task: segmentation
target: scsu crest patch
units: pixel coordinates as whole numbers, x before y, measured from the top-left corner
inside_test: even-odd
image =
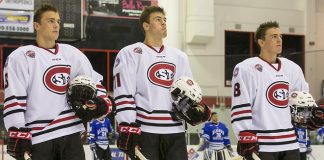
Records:
[[[71,66],[67,65],[56,65],[50,67],[44,72],[43,79],[43,83],[48,90],[55,93],[60,94],[65,94],[68,84],[70,78],[70,74]]]
[[[174,64],[165,62],[159,62],[152,64],[149,68],[147,74],[147,76],[149,80],[152,84],[160,86],[166,88],[170,88],[171,84],[172,84],[175,71],[176,68]]]
[[[264,71],[263,70],[263,69],[262,65],[258,64],[256,64],[255,66],[255,70],[256,69],[260,72]]]
[[[288,107],[288,103],[289,89],[289,83],[287,82],[282,81],[278,81],[273,83],[267,88],[266,95],[267,101],[272,105],[278,108],[284,108]]]

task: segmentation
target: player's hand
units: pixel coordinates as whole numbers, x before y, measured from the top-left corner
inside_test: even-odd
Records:
[[[306,154],[311,154],[312,150],[313,149],[309,146],[308,148],[307,146]]]
[[[172,103],[173,107],[172,111],[173,111],[172,117],[173,119],[178,121],[180,120],[184,120],[193,126],[197,125],[206,121],[210,118],[211,114],[211,112],[208,106],[202,103],[196,103],[189,99],[190,98],[186,96],[181,99],[180,99],[178,103]]]
[[[17,159],[24,159],[24,155],[26,151],[29,155],[31,152],[31,145],[32,147],[31,138],[32,136],[30,132],[32,130],[29,128],[21,128],[19,129],[15,127],[10,127],[8,131],[8,136],[7,153],[11,156]]]
[[[100,117],[106,114],[108,114],[112,112],[113,108],[115,108],[115,104],[113,98],[109,96],[99,96],[83,102],[79,102],[82,103],[79,108],[78,106],[74,107],[72,105],[72,108],[75,112],[78,117],[86,121],[90,121],[91,119]]]
[[[316,107],[312,110],[311,115],[311,116],[307,122],[307,129],[312,130],[318,129],[319,128],[323,126],[324,126],[324,108],[322,107]]]
[[[121,150],[125,152],[128,156],[132,158],[132,160],[137,160],[138,158],[135,154],[135,147],[139,146],[138,145],[139,135],[140,137],[141,133],[140,124],[134,122],[132,123],[123,122],[119,124],[118,129],[119,134],[117,142],[117,147]]]
[[[258,139],[255,133],[254,133],[247,131],[241,131],[239,134],[239,140],[237,146],[237,150],[238,154],[242,156],[247,160],[253,160],[252,155],[252,153],[254,153],[258,154],[259,147],[258,143]]]

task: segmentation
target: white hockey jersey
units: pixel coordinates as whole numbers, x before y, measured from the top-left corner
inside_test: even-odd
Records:
[[[56,44],[55,49],[47,49],[32,45],[20,47],[11,53],[8,57],[5,64],[4,71],[5,96],[3,112],[4,116],[4,122],[7,129],[13,126],[18,128],[23,127],[32,128],[32,144],[36,144],[59,137],[82,131],[84,127],[81,120],[76,116],[67,103],[66,94],[69,80],[79,75],[87,75],[93,78],[94,82],[98,82],[98,95],[106,94],[104,87],[99,83],[102,79],[102,76],[95,72],[86,56],[76,48],[66,44]]]
[[[277,58],[278,64],[271,64],[258,57],[254,57],[245,60],[235,66],[233,73],[232,84],[232,99],[231,118],[232,126],[236,136],[238,136],[239,132],[245,130],[256,130],[261,152],[273,152],[290,150],[299,148],[296,137],[294,128],[291,122],[291,117],[290,108],[288,105],[289,92],[297,90],[298,91],[308,91],[309,89],[301,68],[293,62],[285,58]]]
[[[114,94],[116,106],[116,119],[118,123],[123,122],[135,122],[141,124],[141,130],[145,132],[163,134],[184,132],[183,122],[173,121],[171,117],[171,112],[172,104],[169,89],[174,79],[181,76],[185,76],[192,77],[187,55],[179,50],[174,48],[170,48],[166,46],[162,46],[160,50],[158,51],[153,48],[142,43],[136,43],[123,48],[118,54],[114,66]]]

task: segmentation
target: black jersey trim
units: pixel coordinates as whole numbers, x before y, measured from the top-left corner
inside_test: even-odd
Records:
[[[4,114],[3,113],[3,118],[11,114],[13,114],[21,112],[25,112],[25,110],[23,109],[17,109],[15,110],[9,111]]]
[[[231,120],[231,123],[233,123],[237,121],[246,120],[251,120],[252,118],[252,116],[244,116],[246,117],[234,118],[235,119]]]
[[[297,139],[294,140],[281,142],[258,142],[259,145],[279,145],[292,144],[297,142]]]
[[[133,99],[135,98],[131,95],[122,95],[118,96],[114,98],[115,100],[116,101],[123,98],[133,98]]]
[[[169,123],[165,124],[151,123],[145,122],[138,120],[136,120],[136,122],[142,125],[152,126],[159,127],[166,127],[179,126],[183,125],[181,122],[177,123]]]
[[[268,130],[254,130],[258,133],[276,133],[281,132],[294,131],[294,128],[288,128],[286,129],[282,129]]]
[[[248,107],[252,105],[250,103],[246,103],[244,104],[236,105],[231,108],[232,111],[239,108]]]
[[[38,120],[28,123],[26,123],[26,127],[27,126],[34,124],[41,124],[46,123],[47,124],[52,122],[54,120]]]
[[[82,124],[82,123],[81,119],[80,121],[78,121],[71,123],[63,125],[56,127],[46,130],[32,134],[32,137],[34,137],[42,135],[47,133],[52,132],[57,130],[66,128],[78,125],[78,124]]]
[[[173,112],[166,110],[154,110],[150,112],[146,110],[143,108],[136,106],[136,109],[140,111],[142,111],[148,114],[156,113],[163,114],[170,114]]]
[[[27,96],[9,96],[11,97],[7,97],[4,101],[5,102],[15,99],[20,100],[26,100],[27,98]]]
[[[136,111],[136,109],[132,107],[124,107],[126,108],[116,109],[116,110],[115,114],[116,113],[124,111],[128,111],[131,110]]]

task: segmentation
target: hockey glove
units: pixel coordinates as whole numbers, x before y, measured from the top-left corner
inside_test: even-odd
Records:
[[[28,128],[21,128],[19,129],[15,127],[10,127],[8,131],[8,136],[7,153],[11,156],[17,159],[23,159],[24,157],[25,152],[29,153],[30,155],[31,151],[32,144],[31,142],[31,138],[32,136],[30,132],[32,130]]]
[[[173,110],[172,118],[177,121],[184,120],[193,126],[197,125],[206,121],[210,118],[211,114],[211,112],[208,106],[204,104],[196,103],[189,99],[189,97],[186,97],[186,96],[181,99],[180,99],[178,103],[173,102],[172,104],[173,106],[172,112]]]
[[[323,126],[324,126],[324,108],[322,107],[316,107],[312,110],[311,115],[308,121],[307,122],[307,129],[312,130],[318,129],[319,128]]]
[[[253,152],[257,154],[259,149],[258,140],[256,134],[248,131],[241,131],[239,134],[239,140],[237,146],[237,150],[238,154],[242,156],[247,160],[253,160],[252,155]]]
[[[311,154],[312,150],[313,149],[309,146],[308,148],[307,146],[306,154]]]
[[[92,119],[100,117],[111,112],[115,106],[113,98],[109,96],[108,97],[104,96],[99,96],[83,102],[77,102],[76,105],[72,105],[72,108],[75,112],[77,116],[81,119],[86,121],[90,121]]]
[[[135,155],[135,147],[139,145],[138,144],[139,137],[141,134],[140,124],[134,123],[136,122],[130,123],[130,124],[126,122],[123,122],[119,124],[118,128],[119,136],[117,142],[117,147],[121,150],[125,152],[132,160],[136,160],[140,159]]]

